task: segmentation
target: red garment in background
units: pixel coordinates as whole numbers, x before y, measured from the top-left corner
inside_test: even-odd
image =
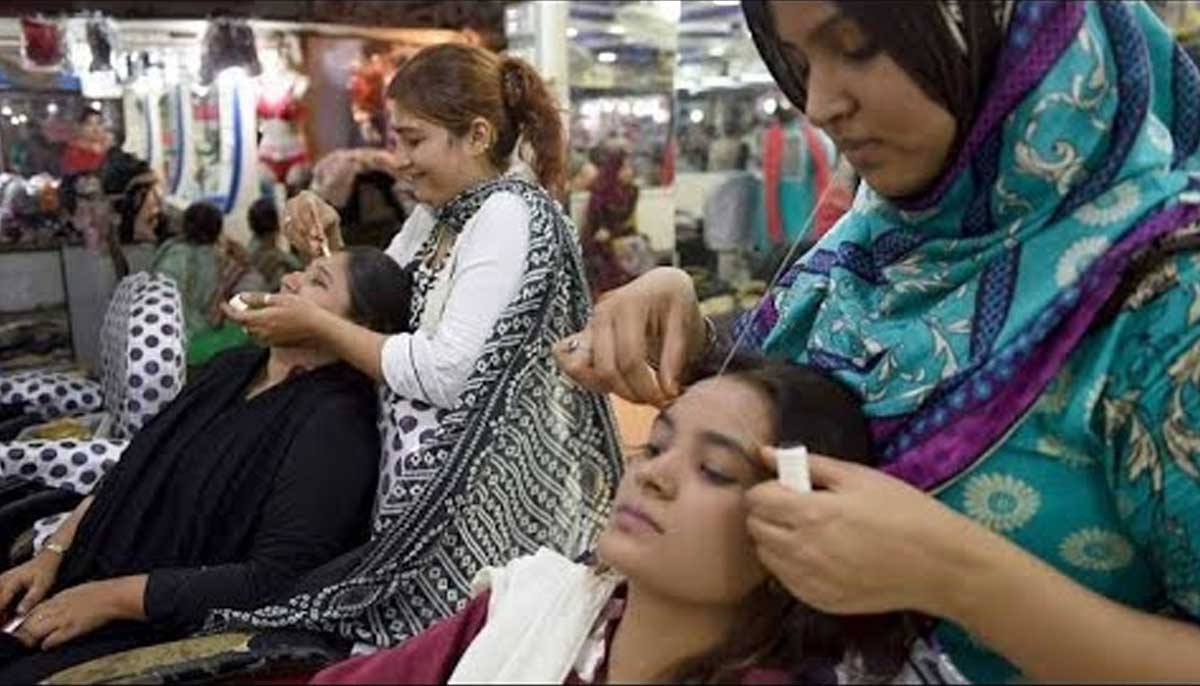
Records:
[[[668,138],[667,144],[665,148],[662,163],[660,169],[660,185],[667,186],[673,184],[675,173],[675,162],[677,154],[677,142],[673,133]]]
[[[61,174],[66,175],[95,171],[101,167],[105,158],[107,151],[98,151],[79,146],[68,144],[63,151],[60,162]]]
[[[811,231],[805,238],[815,241],[825,234],[848,209],[852,201],[850,190],[837,183],[832,183],[832,171],[830,163],[826,156],[824,147],[812,127],[804,124],[802,131],[813,163],[814,205],[814,214]]]
[[[785,139],[782,125],[776,120],[772,120],[765,131],[762,160],[763,165],[767,235],[772,245],[780,245],[784,243],[784,237],[779,198],[779,186]]]
[[[850,208],[853,201],[853,195],[849,188],[835,181],[818,205],[813,222],[813,227],[810,238],[814,241],[825,235]]]

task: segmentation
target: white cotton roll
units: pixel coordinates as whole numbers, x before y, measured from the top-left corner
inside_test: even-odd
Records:
[[[776,448],[777,468],[779,481],[784,485],[799,493],[809,493],[812,489],[809,468],[809,453],[805,446],[801,445],[788,448]]]
[[[14,634],[22,626],[28,615],[20,615],[7,622],[0,630],[1,631],[8,634]]]
[[[244,312],[251,308],[249,306],[243,299],[241,294],[235,294],[229,301],[229,305],[235,310],[239,312]]]

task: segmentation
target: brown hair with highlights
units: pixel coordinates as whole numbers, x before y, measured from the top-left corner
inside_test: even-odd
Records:
[[[545,83],[533,67],[519,58],[499,55],[482,48],[458,44],[445,44],[425,48],[401,66],[389,85],[388,96],[399,107],[447,129],[456,136],[464,136],[477,118],[486,119],[497,133],[489,151],[489,161],[499,169],[506,170],[514,153],[532,153],[532,159],[527,159],[542,186],[556,196],[563,190],[566,176],[566,145],[562,122],[556,102]],[[517,149],[522,142],[525,150]]]

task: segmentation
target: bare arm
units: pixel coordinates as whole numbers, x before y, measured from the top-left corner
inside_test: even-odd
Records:
[[[316,328],[317,337],[325,348],[332,352],[341,359],[367,375],[378,383],[386,383],[382,368],[382,349],[388,336],[376,332],[341,317],[323,311]]]
[[[69,548],[74,540],[79,524],[89,509],[94,499],[94,495],[89,495],[82,500],[67,518],[52,535],[48,537],[47,543],[54,543],[64,548]]]
[[[1093,592],[1007,541],[994,536],[996,543],[978,555],[958,577],[961,581],[950,596],[945,615],[1014,663],[1033,682],[1145,682],[1194,681],[1200,674],[1200,627],[1190,623],[1135,610]]]

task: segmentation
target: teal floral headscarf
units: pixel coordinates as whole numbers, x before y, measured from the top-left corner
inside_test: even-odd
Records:
[[[952,164],[922,197],[901,203],[882,198],[864,186],[846,216],[783,279],[754,317],[743,323],[748,337],[765,351],[820,366],[856,389],[864,400],[889,472],[925,489],[936,489],[975,463],[1017,423],[1080,342],[1137,252],[1200,216],[1196,153],[1200,127],[1200,82],[1195,65],[1144,3],[1021,2],[1016,5],[982,102]]]

